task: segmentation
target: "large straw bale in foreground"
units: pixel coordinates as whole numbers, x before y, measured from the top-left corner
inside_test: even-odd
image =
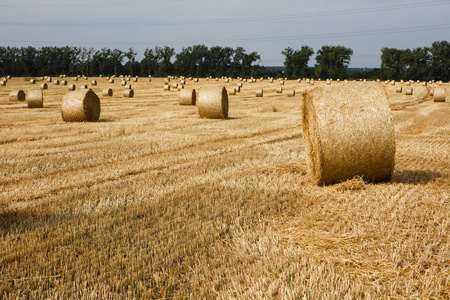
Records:
[[[228,119],[228,96],[225,87],[205,87],[201,89],[199,94],[199,98],[197,102],[199,113],[201,118],[220,119]]]
[[[434,102],[445,102],[446,100],[446,96],[445,89],[443,88],[436,88],[435,87],[433,96],[434,98]]]
[[[81,90],[67,93],[63,98],[62,105],[62,117],[64,121],[69,122],[81,122],[85,121],[94,122],[99,120],[100,112],[100,101],[98,96],[90,89],[88,90]]]
[[[343,86],[321,87],[304,94],[304,99],[302,107],[304,138],[307,156],[308,172],[312,182],[319,185],[335,183],[347,180],[360,175],[364,180],[375,181],[385,181],[390,179],[394,168],[395,147],[394,136],[394,130],[387,98],[385,90],[379,83],[367,83],[353,83]]]
[[[196,93],[195,89],[182,89],[180,93],[179,105],[195,105],[196,103]]]
[[[29,90],[27,94],[27,98],[28,108],[42,108],[43,106],[43,95],[42,90]]]

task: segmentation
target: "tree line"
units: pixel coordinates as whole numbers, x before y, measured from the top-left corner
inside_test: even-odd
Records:
[[[31,46],[18,48],[14,47],[0,47],[0,74],[16,76],[34,76],[66,74],[68,76],[84,75],[93,76],[102,75],[106,76],[123,74],[161,77],[169,75],[200,77],[212,76],[217,77],[223,76],[238,77],[259,77],[263,76],[295,78],[306,77],[341,79],[357,76],[368,78],[416,80],[429,80],[433,79],[446,81],[450,80],[450,44],[446,41],[436,41],[429,47],[422,47],[404,50],[392,48],[381,48],[381,67],[366,73],[357,72],[349,73],[348,67],[353,53],[353,49],[342,46],[323,46],[315,53],[313,48],[305,45],[299,49],[287,48],[281,51],[285,58],[284,63],[284,69],[259,66],[260,56],[257,52],[247,53],[245,49],[241,47],[233,48],[229,47],[197,45],[183,48],[180,52],[176,54],[175,49],[167,46],[154,48],[145,50],[142,61],[136,61],[137,52],[130,48],[126,51],[115,49],[103,48],[97,51],[93,48],[77,47],[45,47],[35,48]],[[310,58],[316,53],[316,63],[313,68],[308,65]]]

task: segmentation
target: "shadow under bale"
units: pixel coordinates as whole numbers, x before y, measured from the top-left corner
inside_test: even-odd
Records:
[[[441,173],[430,170],[403,170],[401,171],[396,171],[393,175],[392,182],[398,183],[413,184],[425,184],[437,178],[442,177]]]

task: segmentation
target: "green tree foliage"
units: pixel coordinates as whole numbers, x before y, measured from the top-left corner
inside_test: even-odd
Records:
[[[341,78],[346,78],[347,74],[347,68],[350,62],[353,51],[352,49],[341,46],[330,46],[326,45],[321,47],[317,52],[316,59],[317,65],[316,63],[315,77],[336,79]]]
[[[431,55],[431,60],[430,67],[433,79],[437,80],[450,81],[450,43],[447,41],[437,41],[432,44],[430,49]]]
[[[311,47],[303,45],[300,50],[295,50],[289,47],[285,49],[282,53],[285,57],[285,63],[284,61],[285,69],[285,73],[286,77],[291,78],[308,77],[308,62],[310,58],[314,53],[314,51]]]

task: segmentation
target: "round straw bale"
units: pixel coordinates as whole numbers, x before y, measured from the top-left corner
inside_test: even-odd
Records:
[[[131,89],[125,89],[123,93],[123,97],[129,98],[133,98],[134,96],[134,91]]]
[[[236,88],[231,88],[228,90],[228,94],[231,95],[236,95]]]
[[[229,79],[227,79],[229,78],[225,79],[225,83],[229,83]]]
[[[446,96],[445,89],[443,88],[435,88],[434,93],[434,102],[445,102],[446,100]]]
[[[272,83],[273,83],[273,79],[270,79],[269,82]]]
[[[61,83],[61,85],[66,85],[69,83],[65,80],[62,80]]]
[[[47,83],[43,83],[40,85],[40,89],[43,90],[48,89],[48,87]]]
[[[105,88],[107,89],[103,89],[102,95],[105,96],[111,96],[109,97],[113,96],[113,90],[110,88]]]
[[[85,83],[84,85],[82,85],[81,84],[80,89],[88,89],[88,87]]]
[[[283,92],[283,88],[282,87],[278,87],[276,90],[276,93],[282,93]]]
[[[413,88],[407,88],[405,93],[407,94],[405,95],[412,95],[413,93]]]
[[[132,88],[131,84],[127,84],[129,85],[125,85],[125,89],[132,89]]]
[[[64,121],[69,122],[94,122],[99,120],[100,112],[100,101],[98,96],[90,89],[86,90],[82,90],[67,93],[63,98],[62,103],[62,117]]]
[[[257,90],[256,91],[256,97],[263,97],[263,89],[259,89]]]
[[[61,82],[57,79],[53,81],[54,85],[59,85],[60,83]]]
[[[110,78],[112,79],[109,79],[109,83],[113,84],[114,83],[114,79]]]
[[[52,78],[51,77],[47,77],[47,82],[52,82]]]
[[[30,84],[35,84],[36,82],[36,80],[34,79],[30,79]]]
[[[186,80],[182,79],[184,80],[180,80],[180,84],[182,84],[182,85],[186,84]]]
[[[396,93],[402,93],[402,86],[398,86],[396,89]]]
[[[199,114],[201,118],[219,119],[228,119],[228,96],[225,87],[205,87],[200,90],[199,98],[197,104],[199,110]]]
[[[180,93],[179,105],[195,105],[196,103],[196,93],[195,89],[183,89]]]
[[[75,91],[76,89],[76,85],[75,84],[71,84],[68,86],[68,90],[71,91]]]
[[[314,184],[320,185],[341,182],[359,175],[363,180],[376,181],[385,181],[390,179],[394,168],[395,146],[393,124],[386,92],[382,86],[376,83],[371,82],[366,84],[356,83],[340,86],[320,87],[304,93],[305,98],[302,104],[303,134],[306,151],[308,172],[311,180]]]
[[[9,95],[9,101],[25,101],[25,94],[23,90],[17,90],[15,91],[11,91]]]
[[[92,80],[91,83],[92,86],[96,86],[97,85],[97,81],[96,80]]]
[[[164,90],[166,91],[170,91],[170,86],[171,85],[167,84],[165,85],[164,86]]]
[[[292,89],[287,91],[287,96],[290,97],[296,96],[295,95],[295,89]]]
[[[6,79],[10,80],[8,79],[11,79],[11,77],[12,76],[8,75],[7,74]]]
[[[134,77],[136,78],[133,78],[133,82],[138,82],[138,78]]]
[[[236,85],[238,85],[238,87],[243,87],[243,86],[242,82],[240,82]]]
[[[178,84],[177,83],[173,83],[172,86],[173,88],[177,88],[178,86]]]
[[[241,91],[241,87],[239,86],[238,85],[235,89],[236,92],[240,92]]]
[[[331,81],[327,80],[326,83],[326,85],[331,85]]]
[[[284,85],[286,83],[282,80],[278,83],[280,83],[280,85]]]
[[[0,81],[0,86],[6,86],[6,82],[7,81],[4,80]]]
[[[180,91],[184,89],[184,86],[180,84],[178,87],[178,91]]]
[[[199,82],[199,79],[198,78],[194,78],[194,82]]]
[[[78,77],[76,77],[72,80],[77,81],[78,81]]]
[[[30,90],[29,92],[28,90],[27,96],[28,108],[42,108],[43,106],[43,95],[42,90]]]
[[[127,84],[126,81],[122,80],[124,81],[121,81],[121,86],[125,86]]]

